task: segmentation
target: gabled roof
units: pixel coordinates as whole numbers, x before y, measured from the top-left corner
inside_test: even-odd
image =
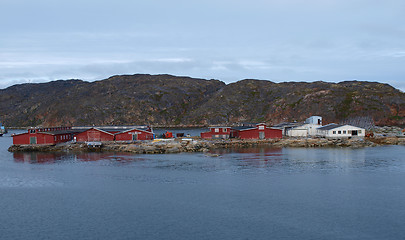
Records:
[[[93,129],[103,132],[107,134],[114,135],[114,134],[103,129],[102,129],[95,127],[91,127],[93,128],[81,129],[76,129],[79,130],[83,130],[79,132],[81,133],[84,132],[85,132],[89,130]]]
[[[121,132],[123,131],[135,129],[146,130],[148,129],[148,126],[142,125],[138,126],[132,125],[134,126],[86,126],[76,127],[72,127],[73,130],[79,130],[77,129],[84,131],[92,128],[108,132]]]
[[[342,125],[333,123],[326,125],[322,127],[318,128],[318,130],[329,130],[334,129],[340,127],[345,125]]]
[[[127,132],[134,131],[134,130],[143,132],[153,134],[153,132],[149,131],[145,130],[147,129],[131,128],[133,129],[130,129],[122,131],[115,133],[116,135],[119,134],[125,133]]]
[[[339,124],[331,123],[333,124],[329,124],[320,128],[317,129],[322,130],[329,130],[342,127],[351,128],[353,130],[366,130],[363,128],[347,124]]]

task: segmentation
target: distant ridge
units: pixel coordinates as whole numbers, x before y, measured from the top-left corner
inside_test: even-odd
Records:
[[[363,81],[348,81],[337,83],[319,82],[289,82],[275,83],[270,81],[247,79],[228,84],[218,80],[210,80],[164,75],[135,74],[113,76],[104,80],[89,82],[78,80],[61,80],[44,83],[29,83],[16,85],[0,90],[0,117],[6,126],[21,127],[29,126],[84,125],[142,125],[146,124],[179,126],[190,125],[230,124],[240,122],[265,122],[272,124],[289,121],[301,121],[312,115],[323,116],[325,123],[346,121],[352,118],[365,117],[373,120],[378,125],[405,125],[405,93],[387,84]]]

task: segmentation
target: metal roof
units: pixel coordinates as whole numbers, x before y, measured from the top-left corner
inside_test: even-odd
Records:
[[[284,123],[280,123],[278,124],[273,126],[273,128],[279,128],[288,127],[292,127],[300,125],[302,125],[302,123],[296,123],[298,122],[293,123],[289,122],[282,122]]]
[[[75,128],[78,130],[82,130],[80,131],[82,132],[86,131],[90,129],[95,129],[111,134],[113,134],[113,131],[115,134],[119,133],[128,132],[126,131],[136,130],[141,131],[154,133],[150,131],[149,132],[147,127],[143,128],[135,127],[127,128],[103,127],[93,127],[89,128],[85,127],[80,129],[79,128]]]
[[[129,132],[134,130],[136,131],[140,131],[153,134],[153,133],[152,131],[148,131],[148,129],[146,128],[141,128],[143,129],[139,128],[132,128],[127,130],[121,131],[115,134]]]
[[[78,133],[85,131],[83,130],[59,130],[55,131],[40,131],[36,133],[41,133],[53,135],[67,134]]]
[[[230,129],[239,130],[245,130],[250,129],[254,129],[257,127],[245,126],[239,126],[237,127],[233,127]]]
[[[332,123],[330,124],[326,125],[322,127],[318,128],[318,130],[329,130],[343,126],[345,125],[343,125]]]
[[[136,128],[137,129],[145,129],[149,127],[145,125],[138,125],[136,126],[88,126],[72,127],[72,129],[89,129],[93,128],[102,129],[110,129],[116,131],[132,129]]]

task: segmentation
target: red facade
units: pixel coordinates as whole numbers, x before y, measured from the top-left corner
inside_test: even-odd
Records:
[[[239,128],[233,128],[231,131],[231,137],[233,137],[241,139],[265,139],[282,138],[282,130],[269,128],[264,124],[257,124],[257,125],[253,127]]]
[[[149,140],[153,140],[154,135],[150,127],[148,127],[143,130],[134,128],[122,132],[122,128],[117,127],[107,128],[99,128],[95,127],[87,129],[88,128],[77,128],[73,129],[69,127],[53,127],[51,128],[33,128],[24,133],[13,135],[13,144],[16,145],[39,144],[45,144],[52,145],[73,140],[77,142],[92,142],[117,141]]]
[[[47,145],[53,145],[59,143],[70,141],[72,138],[73,133],[68,130],[71,128],[65,127],[55,127],[51,128],[44,128],[30,129],[25,133],[17,134],[13,135],[13,144],[18,145],[36,144]]]
[[[209,127],[210,131],[201,133],[201,138],[210,139],[216,138],[217,139],[226,139],[230,137],[230,127]]]
[[[97,128],[91,128],[75,135],[74,137],[75,141],[80,142],[97,142],[110,141],[114,141],[114,133],[109,132],[101,130]]]
[[[136,129],[133,129],[129,130],[115,134],[115,140],[118,141],[125,141],[144,140],[152,140],[153,138],[153,134],[152,132]]]

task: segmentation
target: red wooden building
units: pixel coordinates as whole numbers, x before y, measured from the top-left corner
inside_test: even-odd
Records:
[[[74,141],[79,142],[95,142],[110,141],[114,141],[114,133],[116,132],[111,132],[103,130],[104,129],[97,128],[93,127],[95,128],[90,128],[82,131],[74,136]]]
[[[154,135],[151,128],[147,126],[137,126],[139,127],[133,126],[113,126],[109,127],[90,127],[92,128],[86,127],[76,127],[82,131],[74,136],[74,140],[77,142],[94,142],[115,141],[124,141],[147,140],[152,140],[154,137]]]
[[[71,127],[51,127],[49,128],[30,128],[27,132],[13,135],[13,144],[18,145],[36,144],[49,145],[53,145],[59,143],[66,142],[72,140],[74,134],[78,133],[76,130],[72,130]]]
[[[210,127],[208,132],[202,132],[201,134],[201,138],[210,139],[228,139],[230,136],[231,128],[229,127]]]
[[[153,132],[141,129],[133,128],[135,129],[130,129],[125,131],[119,132],[115,134],[115,141],[126,141],[145,140],[152,140],[154,139],[154,135]]]
[[[146,140],[151,140],[155,137],[151,128],[147,126],[112,126],[110,127],[63,127],[41,128],[30,128],[27,132],[13,135],[13,144],[17,145],[34,144],[45,144],[52,145],[68,141],[85,142],[123,141]]]
[[[231,130],[230,136],[235,138],[244,139],[267,139],[278,138],[282,138],[282,130],[278,129],[275,129],[267,127],[267,125],[263,123],[259,123],[259,124],[247,126],[233,127]]]

